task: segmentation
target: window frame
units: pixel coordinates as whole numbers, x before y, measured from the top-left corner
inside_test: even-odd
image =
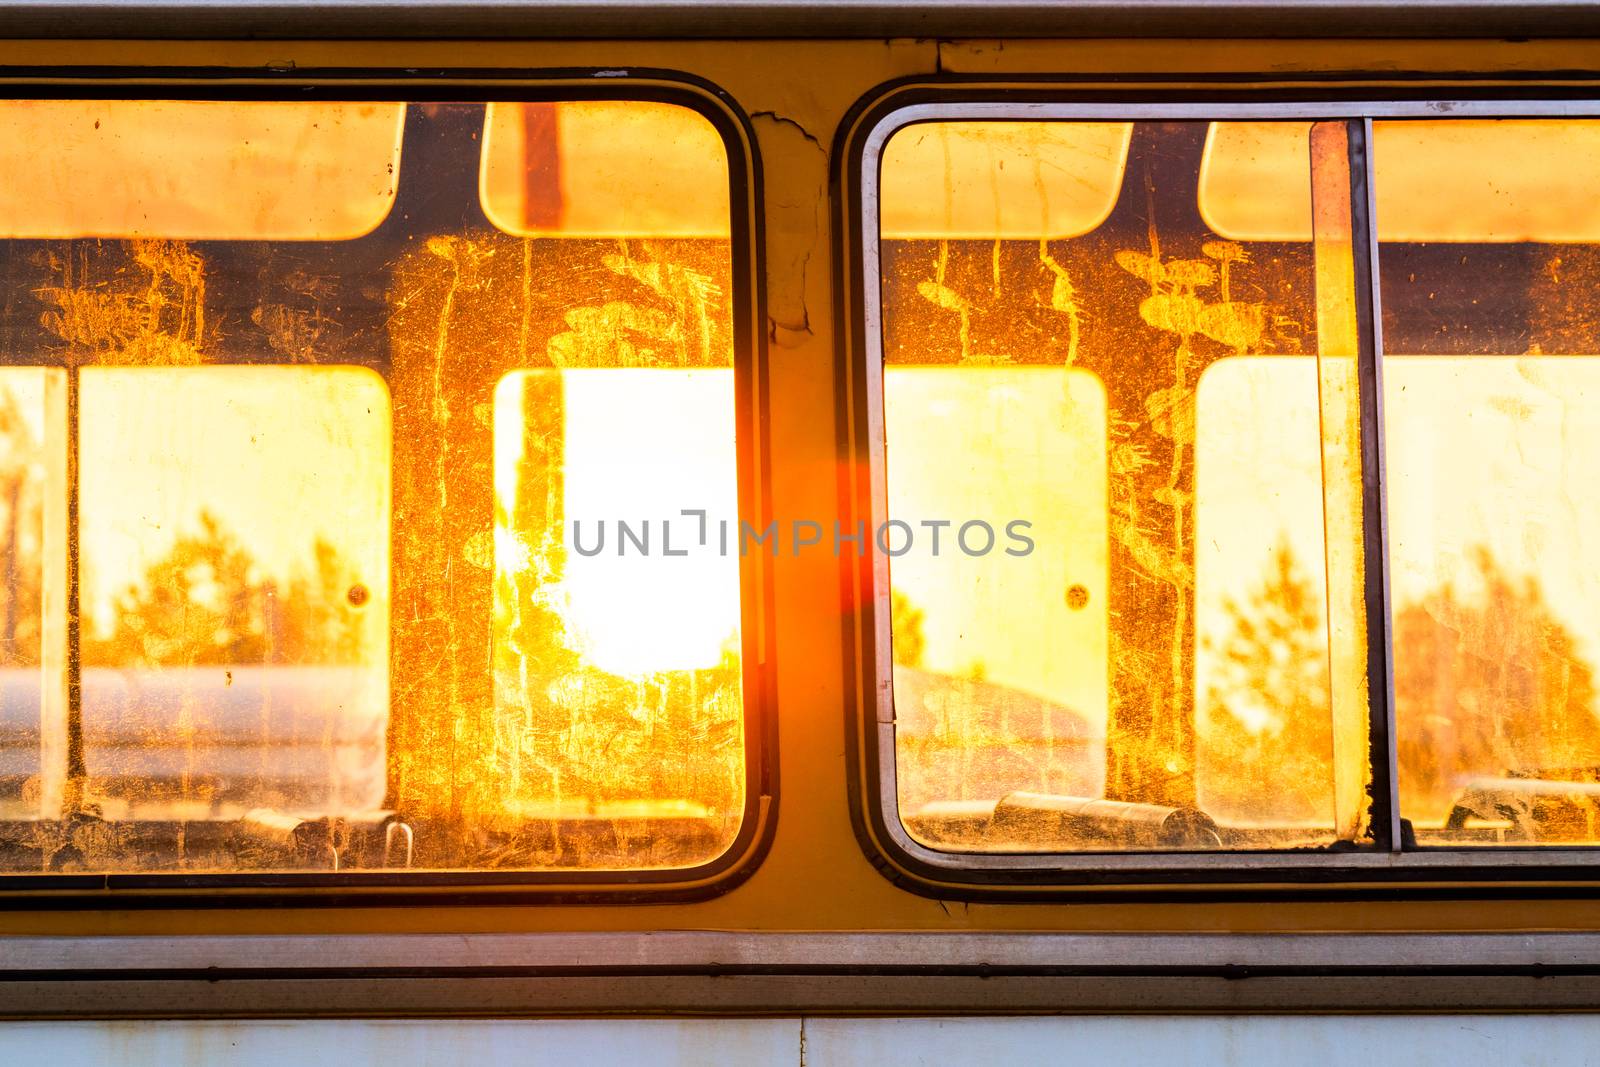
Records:
[[[731,290],[728,296],[732,328],[739,519],[764,527],[771,514],[762,180],[761,162],[750,118],[729,93],[704,78],[682,71],[649,68],[449,69],[338,67],[301,69],[289,77],[198,68],[87,68],[73,80],[13,78],[0,84],[0,97],[16,99],[285,101],[376,101],[485,103],[614,100],[668,103],[690,108],[713,124],[726,149],[730,203]],[[776,827],[777,791],[774,589],[771,563],[762,553],[748,553],[740,561],[745,798],[738,831],[725,850],[708,862],[683,868],[587,870],[426,870],[55,873],[0,871],[0,896],[9,906],[36,909],[97,907],[146,908],[255,905],[334,906],[477,904],[636,904],[699,901],[723,894],[749,878],[769,850]],[[480,180],[484,160],[475,153],[471,165]],[[291,365],[278,357],[252,365]],[[57,360],[17,366],[66,366]],[[205,240],[197,243],[262,243]]]
[[[846,599],[847,726],[852,822],[867,857],[892,881],[914,892],[947,899],[1036,901],[1074,897],[1229,899],[1267,894],[1366,895],[1399,882],[1467,889],[1477,883],[1600,883],[1600,845],[1423,846],[1402,842],[1395,737],[1382,384],[1382,315],[1370,142],[1373,120],[1419,118],[1600,118],[1600,100],[1543,89],[1519,100],[1515,91],[1428,95],[1405,89],[1378,96],[1324,84],[1267,93],[1222,86],[1181,93],[1158,89],[1074,90],[1057,76],[998,81],[976,77],[894,83],[860,100],[841,127],[835,151],[836,247],[841,266],[838,308],[842,522],[876,524],[886,516],[883,385],[883,318],[876,203],[881,155],[890,137],[904,127],[930,121],[1224,121],[1229,120],[1346,121],[1351,131],[1349,160],[1358,324],[1364,556],[1368,561],[1363,592],[1367,625],[1368,730],[1373,846],[1295,851],[992,853],[942,851],[914,840],[901,819],[897,798],[888,564],[880,554],[841,558],[841,583]]]

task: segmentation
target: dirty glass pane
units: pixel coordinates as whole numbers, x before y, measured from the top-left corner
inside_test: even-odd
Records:
[[[737,524],[729,155],[711,124],[689,109],[644,102],[352,104],[188,102],[1,102],[0,329],[0,549],[0,627],[14,598],[20,607],[0,672],[0,870],[13,872],[631,869],[691,866],[716,858],[736,837],[746,799],[737,553],[679,557],[688,508]],[[566,542],[607,524],[607,554],[586,557]],[[616,557],[619,519],[651,550]],[[19,182],[42,207],[6,215]]]
[[[883,155],[881,235],[886,493],[879,546],[891,580],[895,760],[899,810],[907,830],[923,844],[952,851],[1028,852],[1295,847],[1351,836],[1336,824],[1321,422],[1329,414],[1319,394],[1319,268],[1310,238],[1228,241],[1208,226],[1199,196],[1213,127],[1206,123],[947,123],[911,125],[892,136]],[[1280,198],[1310,196],[1311,158],[1303,152],[1298,166],[1252,189],[1264,211]]]
[[[1600,581],[1592,562],[1600,547],[1600,500],[1592,467],[1600,448],[1600,234],[1593,191],[1600,176],[1600,123],[1590,120],[1380,122],[1375,159],[1380,211],[1385,187],[1415,180],[1417,152],[1451,162],[1430,172],[1439,196],[1462,205],[1457,218],[1425,216],[1380,245],[1383,287],[1388,491],[1400,802],[1419,842],[1476,845],[1600,842],[1600,735],[1594,673],[1600,650]]]

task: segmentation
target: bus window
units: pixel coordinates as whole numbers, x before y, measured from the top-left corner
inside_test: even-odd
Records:
[[[354,872],[379,868],[463,872],[667,872],[711,865],[736,841],[751,808],[741,561],[703,533],[741,520],[738,436],[749,431],[736,396],[733,188],[728,149],[712,120],[686,105],[609,99],[600,102],[375,104],[188,101],[27,101],[0,104],[0,281],[10,295],[0,315],[8,341],[0,382],[0,688],[0,871],[58,873]]]
[[[1392,617],[1400,805],[1421,843],[1476,845],[1600,842],[1600,722],[1595,680],[1600,657],[1600,581],[1591,562],[1600,552],[1600,507],[1590,463],[1600,449],[1600,216],[1593,190],[1600,175],[1600,122],[1589,120],[1419,120],[1376,123],[1375,165],[1379,211]],[[1386,224],[1386,189],[1418,189],[1425,178],[1434,202],[1452,205],[1450,211],[1422,210]]]
[[[1204,197],[1213,128],[1206,122],[950,122],[912,124],[894,132],[882,152],[881,233],[885,554],[889,557],[895,771],[899,819],[919,844],[948,851],[1037,852],[1300,847],[1359,837],[1360,813],[1336,799],[1365,789],[1365,751],[1336,757],[1341,715],[1365,731],[1365,704],[1341,705],[1331,687],[1328,545],[1352,534],[1325,515],[1326,377],[1347,353],[1318,335],[1332,278],[1349,283],[1349,248],[1315,249],[1306,235],[1231,238],[1217,231]],[[1270,215],[1280,200],[1313,195],[1310,157],[1253,185],[1251,195]]]

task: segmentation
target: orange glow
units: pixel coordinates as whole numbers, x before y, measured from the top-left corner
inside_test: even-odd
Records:
[[[1291,824],[1315,819],[1331,826],[1334,814],[1330,693],[1327,678],[1326,564],[1318,376],[1315,361],[1294,357],[1255,357],[1223,360],[1209,367],[1199,383],[1196,473],[1196,689],[1202,696],[1198,709],[1197,799],[1204,810],[1230,822]],[[1255,749],[1258,759],[1295,759],[1299,776],[1292,786],[1264,773],[1257,761],[1239,761],[1239,748]],[[1276,626],[1277,636],[1257,645],[1240,632],[1240,619]]]
[[[95,368],[84,371],[80,486],[86,605],[92,618],[106,622],[113,596],[127,580],[166,554],[174,540],[204,512],[235,533],[264,573],[286,577],[317,537],[334,541],[364,585],[382,599],[388,586],[389,396],[381,377],[361,368],[230,367],[226,368]],[[386,607],[380,599],[375,611],[365,611],[367,638],[376,643],[374,660],[382,662]]]
[[[49,739],[44,722],[44,709],[49,700],[41,686],[46,646],[51,644],[45,609],[46,586],[42,564],[47,534],[56,534],[47,515],[51,466],[45,422],[52,373],[42,368],[0,368],[0,671],[0,818],[30,817],[40,804],[41,755]]]
[[[1066,238],[1090,232],[1104,220],[1119,195],[1132,127],[1129,123],[937,122],[911,125],[896,132],[884,147],[881,166],[880,228],[884,238]]]
[[[730,216],[726,147],[715,127],[700,113],[678,105],[632,101],[573,101],[544,104],[495,103],[487,109],[480,192],[485,213],[503,231],[527,236],[727,238]]]
[[[1498,120],[1442,119],[1374,122],[1374,158],[1384,177],[1375,190],[1379,238],[1396,242],[1592,242],[1600,240],[1600,202],[1592,193],[1600,174],[1600,124],[1565,120]],[[1304,171],[1311,123],[1263,122],[1220,122],[1213,124],[1199,194],[1202,213],[1215,231],[1238,241],[1306,240],[1312,231],[1311,190],[1291,179]]]
[[[1356,252],[1348,123],[1337,121],[1316,124],[1310,134],[1317,324],[1317,375],[1326,574],[1328,679],[1335,833],[1343,840],[1371,840],[1368,802],[1371,792],[1367,619],[1364,596],[1365,577],[1362,442],[1358,361],[1361,343],[1356,272]]]
[[[717,666],[728,648],[738,649],[738,569],[734,558],[717,553],[718,523],[737,515],[732,370],[621,370],[585,368],[567,371],[514,372],[496,388],[496,460],[497,514],[518,515],[517,472],[526,457],[522,437],[528,425],[523,405],[530,375],[554,376],[561,381],[564,507],[555,529],[530,531],[503,524],[496,529],[497,567],[504,576],[518,575],[532,565],[527,544],[551,537],[571,538],[575,521],[592,546],[603,522],[614,540],[619,519],[637,529],[651,519],[653,554],[621,555],[613,540],[596,556],[568,552],[561,580],[546,592],[562,604],[564,620],[584,658],[598,668],[627,676]],[[665,557],[660,522],[671,519],[675,550],[695,548],[685,557]],[[680,514],[686,500],[707,512],[707,545],[699,542],[699,518]]]
[[[910,550],[890,561],[895,593],[903,618],[916,618],[914,634],[902,625],[895,669],[901,804],[912,811],[931,801],[996,796],[1018,789],[1103,789],[1108,657],[1106,578],[1106,397],[1098,378],[1081,370],[1042,367],[982,368],[891,367],[885,370],[886,437],[902,460],[890,467],[889,512],[913,523]],[[1037,559],[1008,556],[1003,549],[969,559],[957,542],[961,520],[988,520],[1002,545],[1020,551],[1023,543],[1006,536],[1006,523],[1016,516],[1031,524],[1020,532],[1049,548]],[[993,699],[1015,704],[1014,718],[1003,724],[984,708]],[[937,548],[922,520],[953,520]]]
[[[298,103],[182,101],[90,101],[13,100],[0,102],[0,238],[146,237],[275,240],[354,238],[381,223],[394,199],[404,105],[394,103]]]
[[[84,725],[89,792],[106,817],[236,818],[260,806],[342,813],[379,809],[383,799],[383,734],[388,705],[389,407],[387,390],[378,375],[356,368],[94,368],[83,371],[80,464],[82,602],[84,606]],[[316,749],[285,751],[285,733],[318,736]]]
[[[580,369],[513,372],[495,389],[495,702],[501,725],[496,740],[508,770],[503,805],[532,819],[558,813],[616,818],[680,818],[701,828],[683,837],[664,835],[648,847],[649,863],[678,866],[706,861],[725,849],[737,829],[744,802],[739,576],[732,370]],[[720,551],[719,522],[734,525],[731,552]],[[704,541],[698,517],[681,515],[686,501],[707,512]],[[624,542],[620,522],[645,539]]]
[[[1600,425],[1592,396],[1600,386],[1600,357],[1397,357],[1385,366],[1388,431],[1391,596],[1394,606],[1402,813],[1434,841],[1457,803],[1514,805],[1516,821],[1489,806],[1449,836],[1468,845],[1525,840],[1539,797],[1517,794],[1507,773],[1539,781],[1541,769],[1576,784],[1543,796],[1549,806],[1577,797],[1579,813],[1591,805],[1581,770],[1600,756],[1600,727],[1594,722],[1591,666],[1600,655],[1600,591],[1586,562],[1599,551],[1600,510],[1583,457],[1600,450]],[[1201,397],[1202,423],[1246,427],[1260,410],[1282,417],[1250,427],[1257,440],[1243,451],[1244,432],[1205,437],[1200,461],[1201,621],[1213,634],[1228,584],[1275,535],[1304,564],[1322,548],[1313,365],[1281,358],[1221,363],[1207,374]],[[1592,841],[1595,832],[1582,822],[1560,832]],[[1487,782],[1499,782],[1511,795],[1487,800]],[[1221,665],[1209,655],[1198,665],[1209,674]],[[1240,477],[1254,486],[1226,485]]]
[[[1600,592],[1591,562],[1599,552],[1600,508],[1589,463],[1600,448],[1600,357],[1479,357],[1394,359],[1386,369],[1391,540],[1402,813],[1420,826],[1439,827],[1454,813],[1471,812],[1451,836],[1476,844],[1537,839],[1600,841],[1592,784],[1600,757],[1600,723],[1597,719],[1592,665],[1600,661]],[[1556,782],[1541,794],[1523,791],[1514,780]]]

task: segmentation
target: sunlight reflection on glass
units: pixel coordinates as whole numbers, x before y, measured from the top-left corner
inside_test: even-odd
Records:
[[[642,857],[654,866],[703,862],[724,850],[736,831],[744,801],[737,487],[732,369],[592,369],[519,371],[505,376],[495,389],[495,639],[497,743],[507,770],[505,806],[528,817],[678,820],[651,837]]]

